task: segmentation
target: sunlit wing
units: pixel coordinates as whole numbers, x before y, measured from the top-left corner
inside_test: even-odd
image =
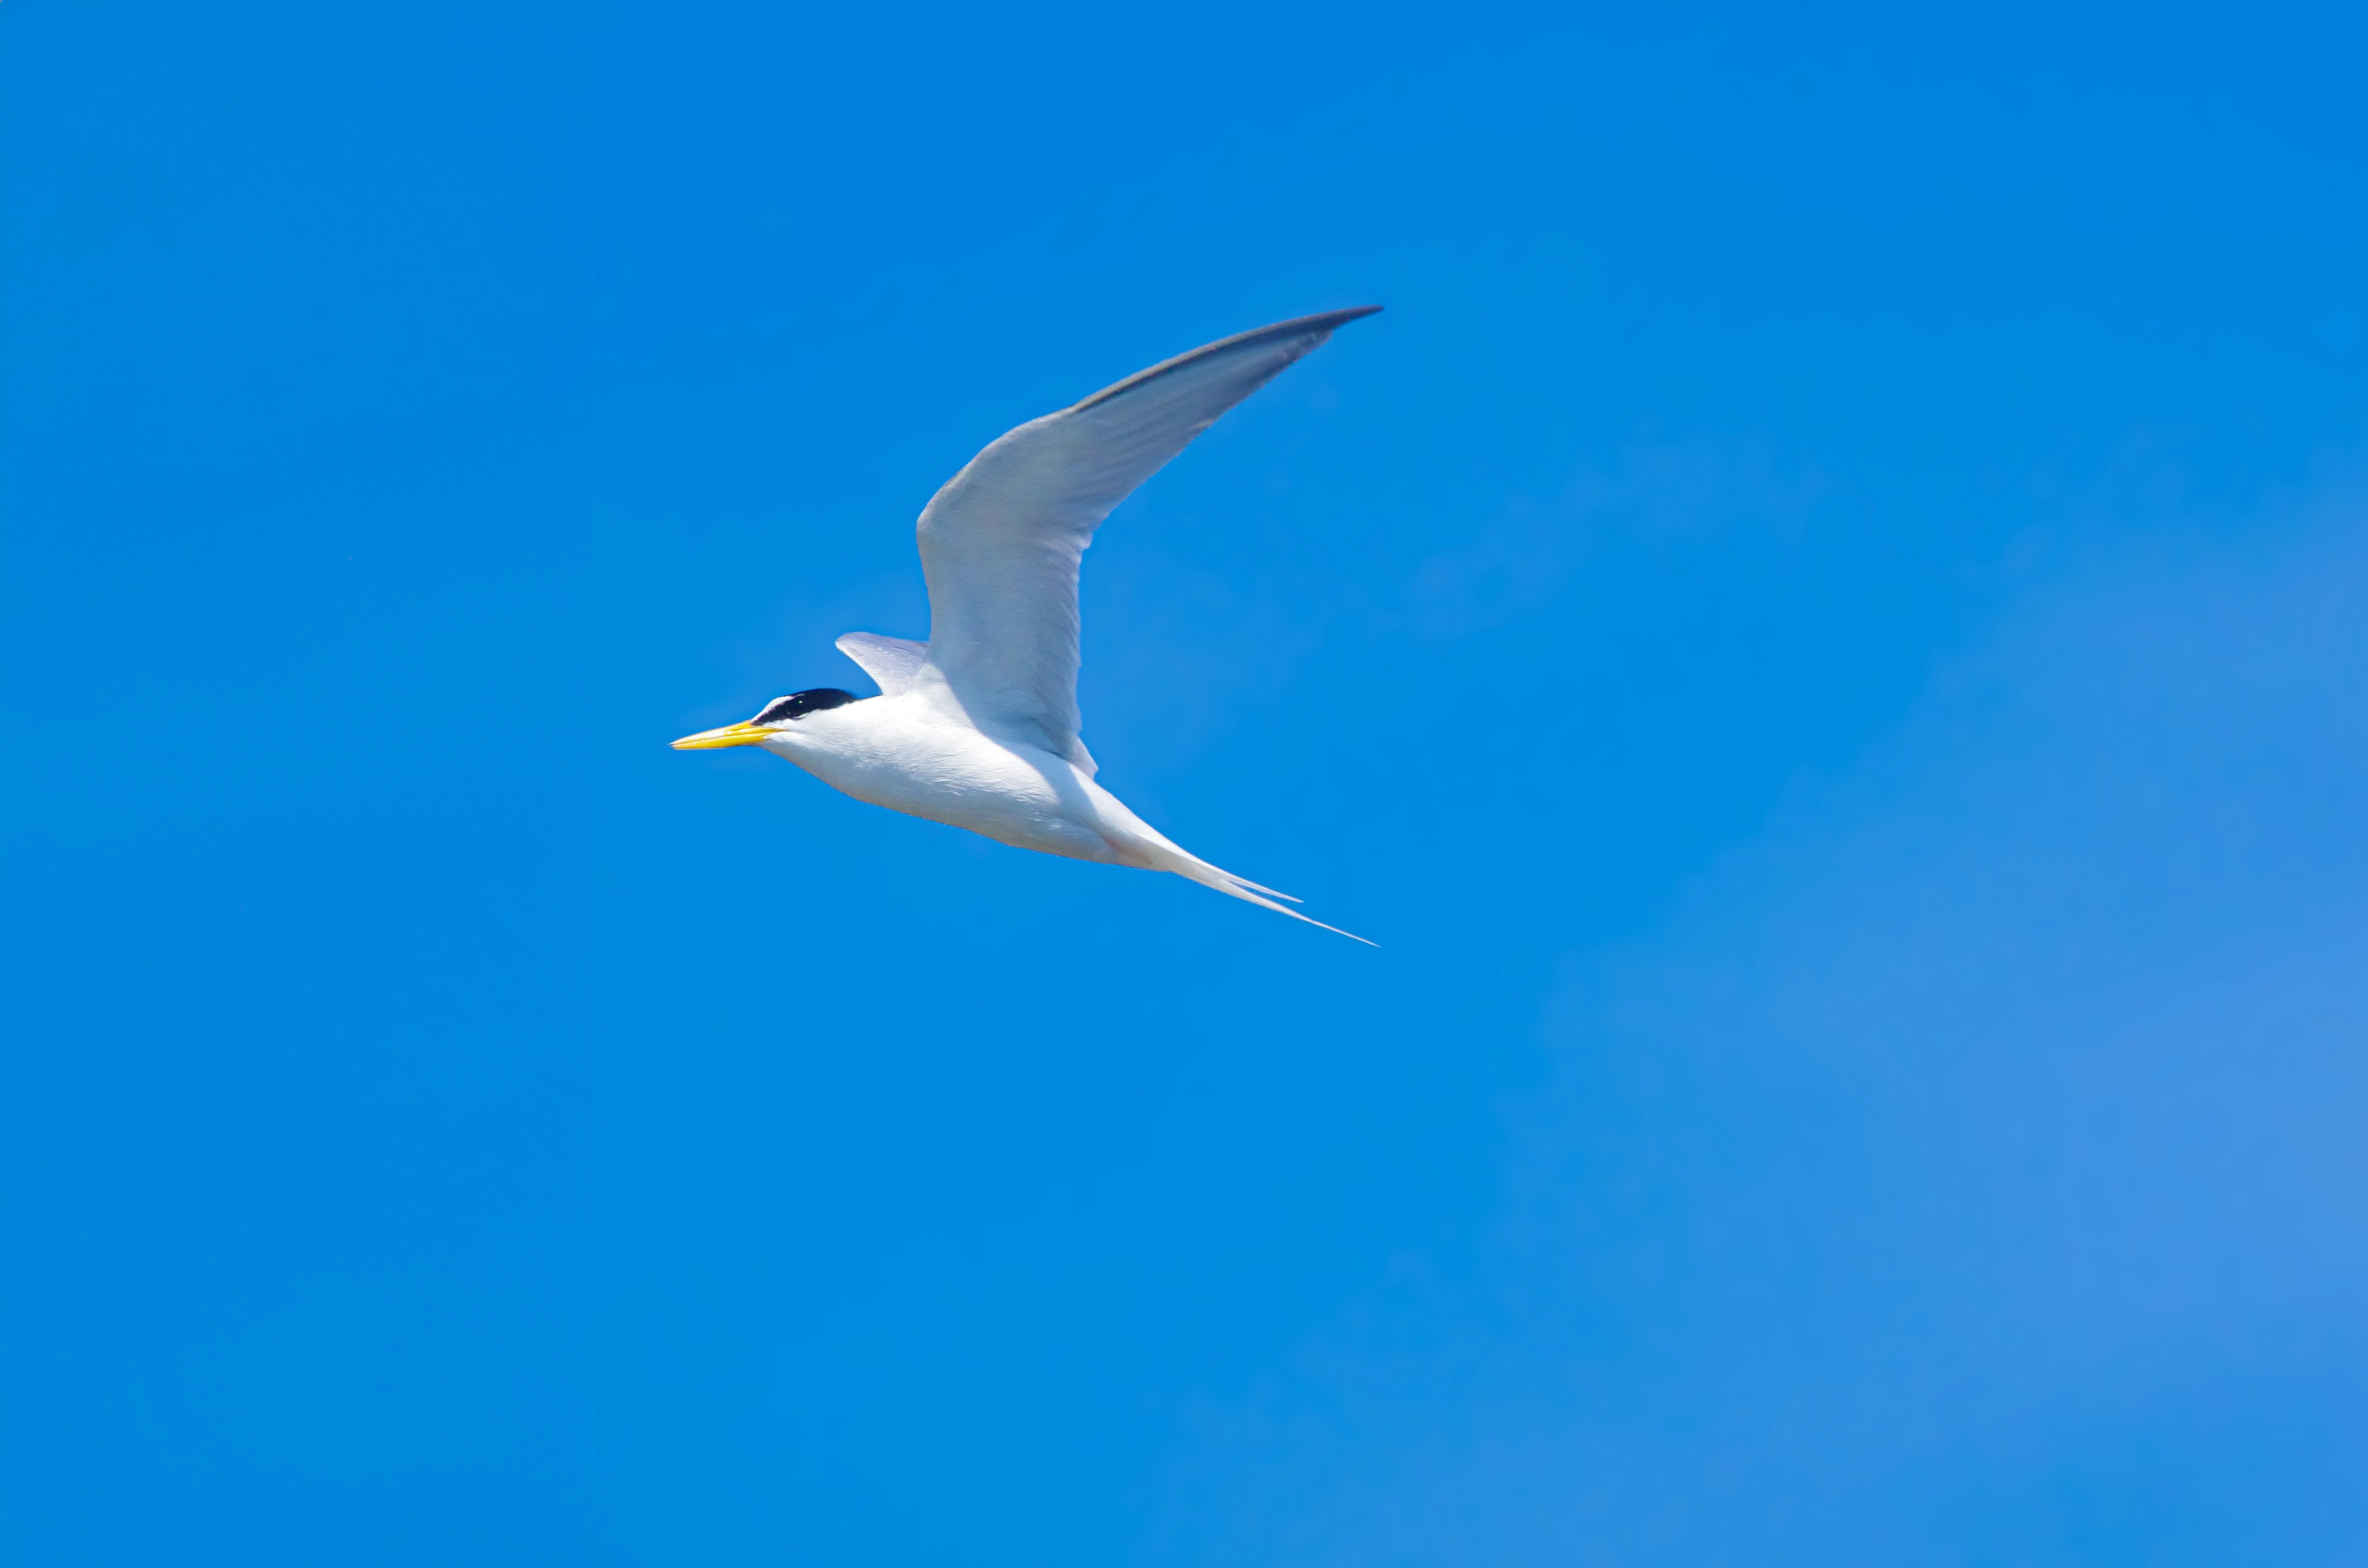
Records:
[[[1036,744],[1088,769],[1075,696],[1079,660],[1077,584],[1081,555],[1111,509],[1229,409],[1322,343],[1340,325],[1379,309],[1367,307],[1306,316],[1225,338],[1144,370],[1065,409],[1017,427],[985,448],[935,495],[920,517],[917,532],[932,616],[926,664],[912,678],[928,683],[933,673],[975,726]]]
[[[836,646],[860,667],[879,686],[883,695],[895,697],[908,688],[925,660],[928,650],[923,642],[865,632],[850,632],[837,639]]]

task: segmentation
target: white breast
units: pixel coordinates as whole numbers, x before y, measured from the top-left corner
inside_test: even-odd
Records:
[[[1025,743],[999,742],[945,714],[920,693],[905,693],[866,699],[807,716],[764,744],[829,785],[856,799],[913,815],[954,825],[1013,846],[1087,860],[1132,860],[1103,834],[1098,791],[1069,761]]]

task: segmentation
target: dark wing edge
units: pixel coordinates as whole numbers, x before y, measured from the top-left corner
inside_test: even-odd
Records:
[[[1072,414],[1089,409],[1202,360],[1273,341],[1315,334],[1328,335],[1346,323],[1381,312],[1383,306],[1368,305],[1313,314],[1256,328],[1195,348],[1133,374],[1094,393],[1058,413]]]

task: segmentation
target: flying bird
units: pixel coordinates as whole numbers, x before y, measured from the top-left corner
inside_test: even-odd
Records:
[[[1301,901],[1220,869],[1173,844],[1095,781],[1097,765],[1080,739],[1078,567],[1097,528],[1114,507],[1226,412],[1351,321],[1379,311],[1365,306],[1296,318],[1217,341],[1138,372],[1068,407],[1021,425],[986,446],[929,500],[916,525],[932,623],[928,642],[850,631],[835,644],[879,685],[881,696],[865,699],[836,687],[802,691],[769,701],[754,718],[673,741],[684,750],[760,745],[855,799],[969,830],[1008,845],[1079,859],[1166,872],[1362,941],[1285,905]]]

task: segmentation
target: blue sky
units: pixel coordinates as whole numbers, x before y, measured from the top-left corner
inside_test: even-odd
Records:
[[[1948,19],[1816,9],[864,13],[765,8],[40,6],[0,9],[6,227],[0,244],[0,479],[7,713],[0,1536],[29,1562],[2336,1564],[2368,1556],[2368,123],[2351,78],[2366,40],[2337,8],[1993,10]],[[1115,515],[1086,562],[1083,711],[1105,781],[1178,841],[1382,943],[1371,951],[1171,880],[1036,858],[848,801],[770,758],[663,745],[799,687],[862,683],[832,636],[927,631],[910,520],[931,490],[992,436],[1174,351],[1272,318],[1385,304],[1241,409]]]

